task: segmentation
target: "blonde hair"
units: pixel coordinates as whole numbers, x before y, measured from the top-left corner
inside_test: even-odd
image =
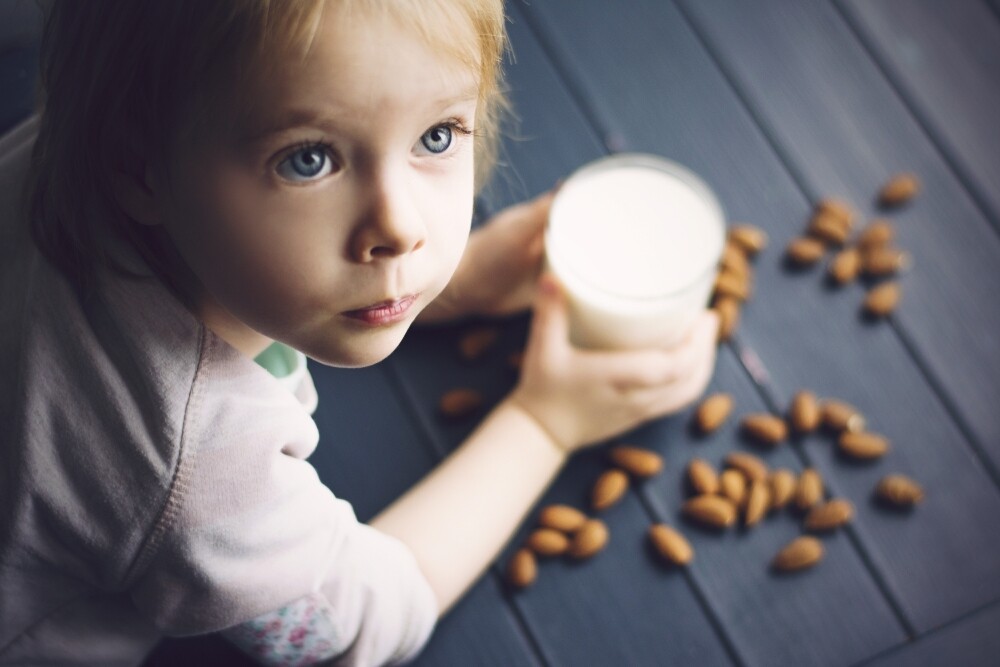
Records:
[[[507,47],[503,0],[96,0],[55,0],[46,22],[41,59],[41,120],[26,194],[33,238],[43,254],[83,291],[89,288],[96,265],[116,267],[108,255],[106,240],[115,237],[131,244],[161,279],[178,292],[170,274],[172,247],[158,228],[144,227],[129,219],[118,203],[111,184],[115,172],[136,174],[143,164],[162,165],[170,139],[185,120],[194,117],[225,84],[247,78],[275,54],[306,56],[325,10],[383,12],[416,31],[427,43],[478,70],[480,98],[476,122],[476,184],[481,187],[494,167],[499,137],[499,113],[507,104],[502,89],[501,61]],[[466,33],[471,39],[454,39]]]

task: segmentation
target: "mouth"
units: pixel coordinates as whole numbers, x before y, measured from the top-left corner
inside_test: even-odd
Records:
[[[376,327],[395,323],[405,319],[411,307],[417,299],[420,294],[413,294],[396,299],[383,301],[360,309],[342,312],[343,316],[369,326]]]

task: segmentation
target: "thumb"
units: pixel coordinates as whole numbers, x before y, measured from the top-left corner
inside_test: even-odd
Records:
[[[529,347],[544,350],[552,349],[554,346],[563,347],[568,344],[568,317],[566,300],[561,287],[556,278],[546,272],[539,280],[529,338]]]

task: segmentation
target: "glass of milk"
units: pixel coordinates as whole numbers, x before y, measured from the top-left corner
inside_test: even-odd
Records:
[[[640,154],[617,154],[582,166],[565,181],[553,201],[545,234],[546,263],[563,285],[569,304],[571,342],[580,347],[614,349],[653,346],[669,347],[681,341],[708,302],[724,244],[725,224],[723,209],[709,187],[691,171],[662,157]]]

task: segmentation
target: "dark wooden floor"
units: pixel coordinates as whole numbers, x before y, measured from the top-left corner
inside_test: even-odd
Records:
[[[1000,120],[1000,3],[996,0],[593,0],[511,0],[509,7],[514,59],[507,72],[519,122],[506,143],[506,161],[483,206],[494,209],[543,191],[580,164],[610,152],[632,150],[662,154],[699,172],[718,193],[731,221],[749,221],[767,230],[772,244],[756,259],[756,289],[734,341],[722,348],[711,389],[733,393],[737,412],[782,411],[800,387],[853,402],[894,445],[889,455],[870,465],[850,465],[837,456],[826,436],[809,436],[764,453],[740,439],[734,422],[706,439],[688,432],[689,410],[620,439],[662,452],[668,468],[601,515],[612,531],[608,549],[585,563],[542,562],[536,586],[516,593],[503,585],[500,568],[531,527],[530,519],[495,566],[441,623],[417,665],[993,665],[1000,661],[1000,392]],[[464,327],[413,330],[397,353],[381,365],[355,372],[312,366],[322,403],[317,418],[324,439],[312,461],[335,493],[353,502],[362,520],[372,516],[442,459],[476,423],[444,424],[435,413],[443,390],[468,385],[497,401],[516,380],[505,357],[523,344],[526,320],[503,321],[500,345],[478,364],[460,363],[454,345]],[[831,494],[852,499],[858,514],[849,529],[823,538],[828,555],[818,567],[791,577],[775,576],[766,566],[776,549],[802,531],[795,515],[775,515],[753,530],[706,533],[680,519],[683,468],[694,455],[716,462],[735,449],[751,449],[775,466],[819,468]],[[918,173],[925,189],[912,205],[890,216],[915,265],[902,277],[903,303],[889,320],[872,324],[858,316],[864,286],[826,287],[820,269],[791,273],[781,263],[783,246],[803,230],[813,203],[822,196],[844,197],[867,218],[875,217],[874,193],[890,174],[903,170]],[[606,464],[599,448],[575,458],[542,501],[586,506],[589,486]],[[925,485],[927,500],[911,514],[888,512],[871,502],[871,488],[887,472],[905,472]],[[645,530],[659,520],[679,527],[693,543],[697,557],[685,571],[662,567],[645,544]],[[200,640],[165,644],[148,664],[213,663],[228,652],[216,643]]]

